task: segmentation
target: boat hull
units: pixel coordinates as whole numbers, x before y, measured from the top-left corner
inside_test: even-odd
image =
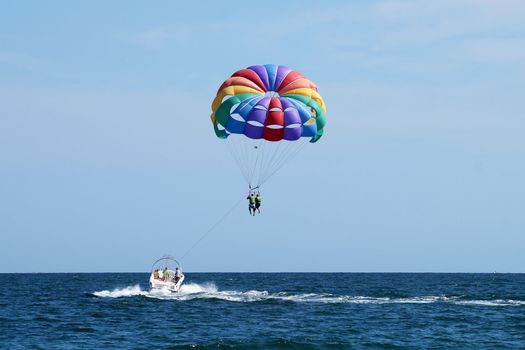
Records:
[[[150,285],[151,289],[168,290],[172,292],[179,292],[184,279],[184,274],[176,283],[172,281],[165,281],[161,279],[158,279],[154,278],[153,273],[150,277]]]

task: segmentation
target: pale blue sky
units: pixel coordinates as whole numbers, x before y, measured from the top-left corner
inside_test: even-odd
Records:
[[[245,192],[245,184],[225,145],[215,137],[209,119],[211,102],[218,87],[235,70],[255,64],[277,63],[299,70],[317,84],[329,110],[326,133],[319,143],[308,147],[268,182],[264,189],[264,215],[249,218],[244,203],[182,261],[187,271],[494,271],[525,272],[525,117],[525,2],[521,1],[361,1],[229,2],[187,3],[172,1],[4,1],[0,17],[0,271],[144,271],[164,252],[179,256]]]

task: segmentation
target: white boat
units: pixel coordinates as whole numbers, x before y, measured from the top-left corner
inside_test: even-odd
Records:
[[[166,256],[159,259],[153,263],[149,281],[151,289],[168,290],[172,292],[179,292],[181,286],[184,280],[184,276],[180,264],[172,257]]]

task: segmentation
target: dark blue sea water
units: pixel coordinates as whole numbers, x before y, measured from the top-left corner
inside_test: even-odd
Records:
[[[151,348],[168,349],[442,349],[525,349],[525,274],[422,274],[312,273],[187,273],[183,291],[177,294],[147,291],[147,274],[112,273],[108,274],[0,274],[0,348],[5,349],[147,349]]]

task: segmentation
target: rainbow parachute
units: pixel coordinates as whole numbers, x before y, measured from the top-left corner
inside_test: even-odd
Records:
[[[301,142],[296,141],[308,140],[313,144],[322,137],[326,120],[326,108],[315,84],[308,80],[300,73],[285,66],[269,64],[252,66],[237,71],[221,85],[213,102],[211,118],[216,136],[232,142],[232,153],[250,186],[259,186],[281,167]],[[273,147],[273,153],[266,152]]]

